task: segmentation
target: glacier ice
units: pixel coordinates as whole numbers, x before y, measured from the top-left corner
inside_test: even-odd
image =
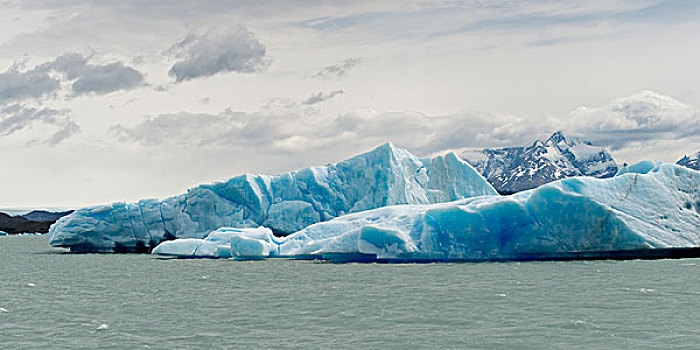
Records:
[[[256,245],[263,245],[267,238],[273,239],[272,231],[264,227],[256,228],[221,228],[207,235],[204,239],[190,238],[165,241],[158,245],[151,253],[155,254],[169,256],[175,256],[183,258],[232,258],[231,249],[232,242],[238,242],[239,239],[249,240],[254,240]],[[272,246],[269,242],[266,246]],[[242,256],[238,253],[236,257]],[[267,256],[270,251],[266,251]]]
[[[474,196],[496,194],[495,189],[473,168],[454,154],[420,159],[405,150],[399,149],[390,144],[385,144],[369,152],[331,165],[308,168],[280,175],[241,175],[224,182],[197,186],[180,195],[162,200],[145,199],[135,203],[115,203],[78,210],[60,219],[50,228],[49,241],[52,246],[70,247],[71,251],[110,252],[147,252],[161,242],[178,238],[201,238],[220,227],[268,227],[276,234],[290,234],[318,222],[326,221],[345,214],[391,205],[446,202]],[[196,243],[189,243],[194,250]]]
[[[641,174],[645,174],[662,165],[662,162],[656,162],[649,160],[645,160],[629,165],[624,166],[617,171],[616,176],[631,173]]]
[[[669,248],[699,247],[700,243],[700,172],[670,164],[643,162],[626,168],[613,178],[601,179],[586,177],[567,178],[509,196],[482,196],[444,203],[396,205],[351,214],[311,225],[287,237],[273,239],[271,235],[240,233],[240,239],[247,238],[246,245],[255,246],[250,241],[259,240],[261,249],[254,251],[255,257],[307,257],[312,256],[340,261],[347,260],[429,261],[526,259],[535,257],[554,258],[577,257],[579,253],[614,252],[644,252]],[[231,245],[231,254],[235,255],[239,247]]]

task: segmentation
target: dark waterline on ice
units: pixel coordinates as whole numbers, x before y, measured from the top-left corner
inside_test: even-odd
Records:
[[[284,260],[252,261],[159,259],[149,255],[129,254],[57,254],[62,250],[49,247],[46,237],[0,237],[0,349],[137,349],[336,348],[571,349],[609,348],[614,349],[695,349],[700,341],[700,259],[603,261],[571,261],[395,265],[373,264],[331,264],[315,261]]]

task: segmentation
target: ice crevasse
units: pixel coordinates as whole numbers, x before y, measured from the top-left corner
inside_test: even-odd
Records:
[[[697,248],[700,244],[700,172],[671,164],[644,162],[621,169],[615,177],[604,179],[584,177],[568,178],[510,196],[481,196],[444,203],[396,205],[350,214],[327,221],[314,224],[286,237],[275,237],[269,229],[239,230],[223,228],[211,234],[216,236],[228,230],[232,232],[222,243],[220,252],[200,257],[230,257],[246,259],[256,259],[272,257],[321,258],[339,261],[468,261],[543,258],[596,257],[599,253],[626,254],[631,257],[678,248]],[[197,257],[180,250],[181,239],[159,245],[152,253],[185,257]]]
[[[71,214],[58,220],[49,230],[49,243],[54,246],[69,247],[71,251],[86,252],[147,252],[161,242],[178,238],[201,239],[220,227],[255,228],[262,226],[277,235],[292,234],[310,225],[350,213],[399,204],[423,204],[445,202],[476,196],[497,194],[495,190],[473,167],[453,154],[421,159],[404,150],[387,143],[371,151],[331,165],[307,168],[279,175],[242,175],[223,182],[201,185],[188,190],[185,194],[164,199],[145,199],[135,203],[116,203],[77,210]]]

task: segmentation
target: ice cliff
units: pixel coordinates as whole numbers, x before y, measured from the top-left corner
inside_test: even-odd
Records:
[[[270,257],[323,258],[339,261],[465,261],[545,258],[614,257],[619,256],[636,257],[673,248],[697,248],[700,244],[700,172],[671,164],[644,162],[621,169],[615,177],[606,179],[579,177],[560,180],[510,196],[486,196],[464,199],[447,203],[398,205],[345,215],[326,222],[317,223],[287,237],[279,238],[264,230],[234,231],[223,229],[213,234],[221,236],[223,231],[227,232],[225,240],[220,241],[218,253],[209,248],[207,257],[232,257],[254,259]],[[183,250],[184,240],[174,240],[157,247],[153,253],[188,257],[199,256]]]
[[[145,199],[135,203],[117,203],[77,210],[71,214],[58,220],[49,230],[50,244],[54,246],[70,247],[71,251],[108,252],[148,251],[163,241],[178,238],[202,238],[212,231],[223,226],[233,226],[242,228],[264,226],[279,236],[296,232],[312,224],[329,220],[345,214],[397,204],[425,204],[451,201],[475,196],[496,194],[495,189],[467,163],[453,154],[423,159],[419,159],[407,151],[385,144],[369,152],[332,165],[308,168],[280,175],[241,175],[224,182],[197,186],[180,195],[162,200]]]

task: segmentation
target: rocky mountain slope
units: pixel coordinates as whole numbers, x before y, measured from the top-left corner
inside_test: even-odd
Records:
[[[690,168],[696,170],[700,170],[700,151],[699,151],[694,154],[695,155],[689,156],[687,155],[680,159],[676,164]]]
[[[538,140],[528,147],[515,147],[488,149],[464,149],[457,151],[458,156],[472,164],[501,194],[509,194],[538,187],[543,184],[560,179],[576,176],[590,176],[600,178],[611,177],[617,172],[618,168],[612,156],[603,148],[594,146],[590,143],[573,137],[567,137],[561,132],[556,132],[544,141]]]
[[[0,212],[0,230],[9,234],[30,233],[46,233],[49,231],[49,227],[59,218],[71,213],[73,211],[57,212],[53,212],[41,210],[35,210],[26,214],[13,216],[3,212]]]

